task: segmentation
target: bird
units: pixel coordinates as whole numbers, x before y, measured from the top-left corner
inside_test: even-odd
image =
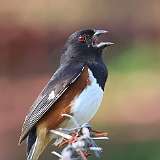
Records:
[[[23,123],[21,134],[19,140],[19,145],[26,139],[27,146],[26,149],[26,154],[27,160],[38,160],[40,156],[51,141],[54,136],[50,134],[50,130],[59,128],[60,127],[71,128],[75,126],[72,121],[61,115],[66,114],[72,115],[76,119],[79,124],[87,123],[93,118],[100,106],[103,97],[105,85],[108,75],[108,71],[102,57],[103,49],[114,43],[109,42],[100,42],[99,39],[100,36],[108,32],[109,31],[104,30],[94,29],[85,29],[74,32],[70,35],[66,41],[63,48],[61,52],[61,56],[60,61],[58,68],[37,98],[33,103],[27,114]]]

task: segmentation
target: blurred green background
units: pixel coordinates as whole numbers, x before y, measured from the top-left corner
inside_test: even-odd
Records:
[[[95,117],[92,122],[93,126],[97,129],[107,130],[111,141],[101,144],[104,148],[104,152],[101,159],[116,160],[159,160],[160,158],[160,60],[160,0],[118,0],[80,0],[82,1],[68,0],[55,1],[53,0],[16,0],[12,1],[0,0],[0,141],[0,160],[6,160],[25,159],[25,144],[18,148],[17,144],[20,133],[23,120],[30,106],[57,67],[60,55],[59,52],[69,34],[79,29],[88,28],[92,28],[105,29],[110,31],[104,38],[116,44],[106,49],[104,54],[105,62],[108,66],[109,72],[109,76],[105,91],[105,95],[102,106]],[[57,159],[52,155],[47,150],[40,160],[49,159]],[[50,150],[54,150],[51,146]]]

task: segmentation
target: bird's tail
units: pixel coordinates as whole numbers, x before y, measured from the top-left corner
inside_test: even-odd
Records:
[[[29,154],[33,151],[30,151],[34,149],[32,148],[34,148],[37,136],[36,135],[36,128],[34,127],[29,133],[27,139],[27,143],[26,141],[27,145],[26,155],[28,158]]]
[[[45,128],[40,127],[36,128],[36,137],[35,134],[31,133],[29,135],[27,143],[27,160],[38,160],[39,157],[42,153],[50,141],[51,140],[47,132],[47,129]]]

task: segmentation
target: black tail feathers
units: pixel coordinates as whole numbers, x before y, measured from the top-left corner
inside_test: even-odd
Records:
[[[26,152],[27,156],[28,157],[31,151],[32,150],[34,145],[36,141],[36,128],[34,128],[29,132],[27,142],[27,148]]]

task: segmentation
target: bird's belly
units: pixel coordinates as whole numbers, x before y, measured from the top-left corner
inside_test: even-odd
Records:
[[[99,85],[96,81],[97,80],[93,79],[92,80],[91,84],[87,86],[87,88],[82,91],[81,94],[73,99],[71,107],[71,111],[74,117],[80,125],[81,124],[86,123],[90,121],[96,113],[101,103],[103,96],[103,91]]]

